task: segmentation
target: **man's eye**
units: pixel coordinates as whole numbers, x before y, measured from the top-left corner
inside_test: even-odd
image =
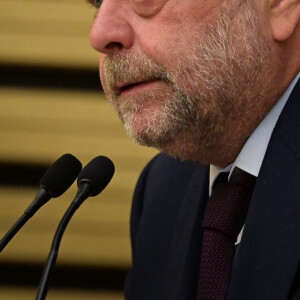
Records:
[[[104,0],[94,0],[93,3],[93,4],[95,7],[95,8],[99,9],[103,1]]]

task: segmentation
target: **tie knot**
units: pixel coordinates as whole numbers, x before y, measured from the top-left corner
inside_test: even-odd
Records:
[[[217,181],[215,185],[211,196],[208,202],[202,226],[204,229],[208,229],[219,232],[228,237],[229,237],[234,243],[245,221],[246,216],[255,182],[255,177],[239,169],[235,168],[230,181]]]

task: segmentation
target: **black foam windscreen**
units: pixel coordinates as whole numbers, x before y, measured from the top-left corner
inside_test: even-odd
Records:
[[[52,197],[56,198],[63,194],[72,184],[76,179],[82,168],[82,164],[77,158],[70,154],[65,154],[58,159],[54,163],[45,173],[42,178],[40,182],[40,186],[45,189],[50,193]]]
[[[88,163],[85,167],[81,172],[79,176],[77,182],[79,188],[83,182],[88,182],[92,187],[92,191],[90,196],[95,196],[99,194],[107,185],[110,181],[113,175],[115,170],[113,162],[108,158],[104,156],[98,156]]]

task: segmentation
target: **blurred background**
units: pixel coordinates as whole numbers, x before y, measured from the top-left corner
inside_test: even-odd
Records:
[[[94,18],[95,9],[84,0],[30,0],[22,1],[0,0],[0,183],[0,233],[1,237],[23,213],[38,191],[40,178],[49,166],[60,156],[65,153],[71,153],[81,160],[84,165],[97,155],[106,155],[115,162],[116,173],[108,188],[99,196],[88,199],[76,213],[70,223],[63,238],[52,282],[47,299],[88,299],[115,300],[124,299],[122,292],[126,273],[131,264],[129,232],[129,219],[132,194],[139,174],[147,162],[156,154],[155,150],[134,145],[127,136],[120,122],[103,95],[98,76],[98,54],[89,46],[88,34]],[[75,184],[61,197],[50,201],[24,226],[0,255],[0,299],[35,299],[39,282],[58,223],[72,200],[77,190]]]

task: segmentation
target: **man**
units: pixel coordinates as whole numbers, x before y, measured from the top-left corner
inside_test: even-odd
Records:
[[[92,46],[101,53],[100,64],[101,81],[107,96],[133,139],[143,145],[152,146],[168,154],[159,154],[145,169],[139,181],[133,202],[131,226],[133,255],[133,266],[126,281],[126,296],[128,300],[226,299],[300,299],[300,186],[299,181],[300,159],[300,82],[300,0],[105,0],[93,2],[98,9],[90,37]],[[215,248],[206,247],[207,241],[205,224],[215,192],[223,172],[230,172],[224,177],[232,184],[236,173],[247,174],[255,178],[255,185],[248,196],[251,200],[246,219],[240,225],[245,225],[235,243],[240,245],[228,261]],[[230,265],[219,291],[216,287],[220,282],[218,270],[206,279],[206,273],[219,266],[223,273],[225,259]],[[218,261],[217,266],[213,266],[212,250]],[[212,195],[208,202],[209,185]],[[206,254],[210,255],[208,264]]]

